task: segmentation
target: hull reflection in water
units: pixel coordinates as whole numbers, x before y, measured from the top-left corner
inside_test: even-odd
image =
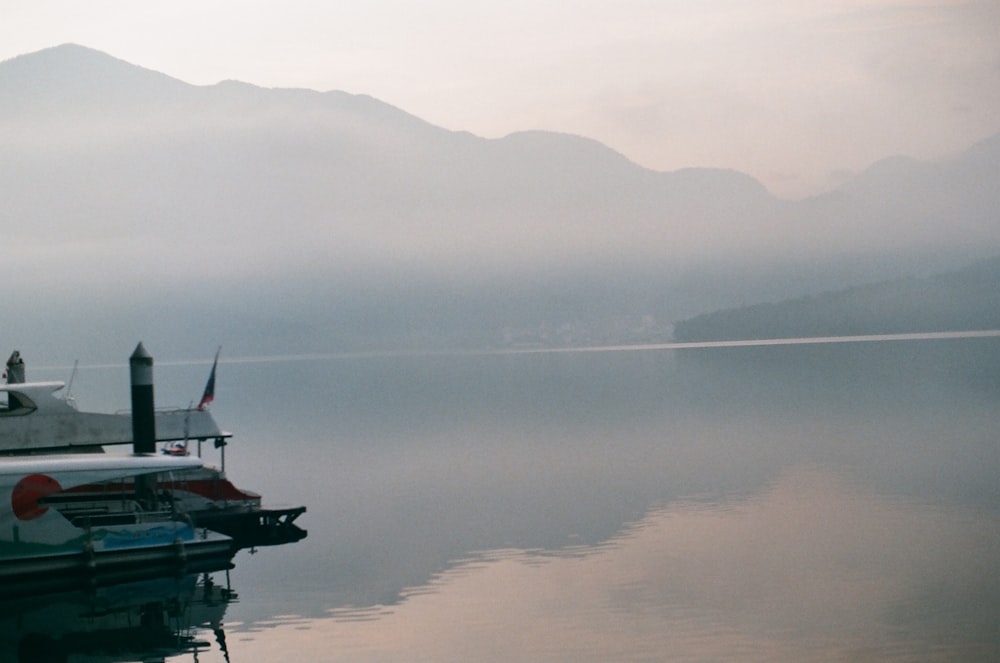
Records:
[[[240,644],[239,661],[271,661],[302,648],[303,639],[328,646],[309,660],[333,661],[350,651],[350,660],[482,661],[733,660],[751,661],[886,660],[995,660],[1000,641],[993,618],[1000,607],[1000,580],[995,571],[1000,552],[1000,528],[991,516],[963,507],[945,507],[881,495],[836,474],[812,466],[790,470],[755,496],[711,502],[684,500],[656,510],[604,545],[551,551],[495,550],[441,573],[427,585],[407,590],[395,606],[331,609],[329,618],[275,628]]]
[[[108,586],[93,590],[40,596],[0,602],[0,660],[24,663],[83,660],[97,662],[163,660],[169,657],[190,655],[196,661],[201,654],[216,653],[222,661],[229,657],[223,626],[223,619],[227,606],[237,598],[225,579],[206,574],[162,578]]]

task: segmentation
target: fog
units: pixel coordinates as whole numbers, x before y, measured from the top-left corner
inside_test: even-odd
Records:
[[[131,348],[136,336],[160,336],[173,353],[235,339],[246,352],[386,347],[489,344],[504,327],[651,315],[662,324],[717,308],[802,295],[854,284],[950,269],[1000,252],[1000,137],[984,140],[952,159],[928,162],[897,158],[880,162],[833,193],[795,202],[779,200],[747,174],[721,169],[648,170],[587,137],[530,130],[495,140],[444,130],[373,98],[338,92],[259,88],[236,81],[197,87],[82,47],[68,45],[0,62],[0,188],[7,288],[19,296],[7,328],[13,343],[43,343],[47,355],[62,345]]]

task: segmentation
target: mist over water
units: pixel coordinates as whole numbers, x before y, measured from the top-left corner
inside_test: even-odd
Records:
[[[226,609],[230,660],[266,661],[289,656],[320,661],[359,660],[990,660],[998,651],[1000,512],[997,400],[1000,395],[1000,339],[973,338],[875,343],[616,352],[357,356],[221,364],[213,414],[236,437],[227,449],[228,474],[238,485],[261,492],[269,504],[308,504],[301,522],[310,536],[297,544],[238,555],[231,579],[241,598]],[[200,388],[208,368],[203,365],[157,366],[157,401]],[[81,370],[74,389],[81,400],[114,395],[113,369]],[[198,660],[224,660],[211,647]]]
[[[295,544],[239,553],[229,579],[240,600],[211,606],[224,620],[207,621],[165,602],[202,661],[999,660],[1000,450],[997,446],[1000,337],[799,345],[676,347],[665,340],[996,329],[999,279],[1000,137],[992,123],[969,124],[969,103],[930,85],[952,123],[959,100],[964,150],[932,161],[895,157],[853,174],[827,148],[799,141],[836,189],[796,201],[777,197],[752,177],[723,167],[653,171],[586,137],[530,130],[490,139],[441,128],[367,95],[258,87],[233,81],[199,87],[70,43],[0,63],[0,172],[9,292],[5,341],[26,354],[30,379],[68,379],[78,358],[71,392],[82,410],[110,412],[129,408],[127,353],[140,339],[156,358],[156,404],[181,408],[198,402],[216,347],[224,345],[212,413],[235,436],[224,456],[234,483],[263,494],[265,505],[307,505],[308,538]],[[0,659],[77,655],[124,639],[94,633],[95,619],[113,612],[100,592],[85,591],[70,607],[0,605]],[[843,39],[863,35],[880,53],[896,44],[888,25],[921,25],[916,51],[926,57],[926,28],[947,15],[906,6],[866,24],[838,23],[836,61],[843,71]],[[868,56],[864,69],[880,90],[913,68]],[[940,154],[895,131],[903,154]],[[156,649],[133,658],[185,660],[172,649]],[[869,161],[884,157],[881,143],[860,140]],[[959,81],[937,48],[937,76]],[[966,67],[971,41],[952,39]],[[812,119],[802,127],[812,137],[828,135]],[[641,349],[582,347],[661,342]],[[124,588],[142,609],[146,590]],[[724,30],[726,58],[740,46]]]

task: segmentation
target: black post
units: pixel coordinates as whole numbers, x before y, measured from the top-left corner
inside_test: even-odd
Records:
[[[156,439],[154,405],[153,376],[153,359],[140,341],[130,358],[131,401],[132,407],[133,453],[155,453],[155,443]]]

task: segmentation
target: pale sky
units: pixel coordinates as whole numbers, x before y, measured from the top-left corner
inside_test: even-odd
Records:
[[[751,174],[778,196],[796,198],[830,189],[880,158],[900,154],[926,159],[949,156],[1000,130],[1000,1],[982,0],[509,0],[500,4],[465,0],[370,0],[348,4],[322,0],[177,0],[167,3],[141,3],[130,0],[0,0],[0,60],[72,41],[196,85],[234,79],[266,87],[298,87],[369,94],[439,126],[492,138],[520,130],[541,129],[579,134],[598,140],[643,166],[665,171],[691,166],[731,168]]]

